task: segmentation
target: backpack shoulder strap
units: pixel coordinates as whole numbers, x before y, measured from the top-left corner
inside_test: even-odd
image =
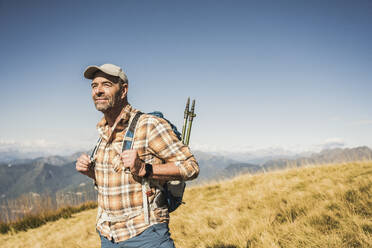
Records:
[[[128,130],[127,131],[124,137],[123,142],[122,151],[131,149],[133,145],[133,142],[135,131],[139,117],[144,113],[140,112],[137,112],[129,124]],[[147,192],[149,188],[149,184],[148,180],[143,178],[141,183],[142,185],[142,193],[143,207],[145,222],[146,224],[150,224],[149,215],[149,206],[148,201]]]
[[[143,113],[139,111],[140,112],[137,112],[130,123],[127,131],[124,137],[123,142],[122,151],[131,149],[133,144],[133,140],[135,131],[139,118]]]
[[[134,135],[137,123],[139,118],[142,113],[141,112],[137,112],[134,116],[130,118],[129,123],[129,127],[128,127],[123,139],[122,147],[122,151],[131,149],[133,145],[133,143]],[[119,172],[120,170],[121,169],[125,171],[125,173],[131,174],[129,168],[123,168],[125,167],[119,168],[120,164],[116,164],[114,167],[114,171]]]
[[[90,160],[92,161],[95,161],[95,158],[98,148],[100,145],[102,141],[102,137],[99,137],[98,141],[97,141],[95,146],[90,156]]]

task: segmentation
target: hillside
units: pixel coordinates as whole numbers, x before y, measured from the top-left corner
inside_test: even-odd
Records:
[[[171,231],[177,247],[182,248],[194,247],[217,248],[254,247],[372,247],[372,162],[353,162],[345,164],[315,166],[290,169],[262,174],[250,175],[242,175],[231,180],[222,181],[188,188],[184,199],[186,204],[172,214]],[[90,210],[75,215],[70,219],[63,219],[26,232],[14,234],[0,235],[0,247],[99,247],[99,240],[94,228],[96,210]]]

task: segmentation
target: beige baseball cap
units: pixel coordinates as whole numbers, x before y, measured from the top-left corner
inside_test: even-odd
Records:
[[[116,65],[112,64],[104,64],[100,66],[92,65],[87,67],[84,73],[84,77],[88,79],[93,79],[96,72],[99,71],[103,72],[109,75],[121,78],[124,82],[124,83],[128,83],[128,80],[126,75],[120,67]]]

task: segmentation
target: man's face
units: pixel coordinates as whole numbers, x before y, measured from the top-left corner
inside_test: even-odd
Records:
[[[123,101],[126,94],[126,85],[121,85],[117,82],[115,77],[109,76],[103,73],[98,72],[95,76],[92,82],[91,86],[92,92],[92,96],[96,109],[104,113],[107,113],[116,108],[122,107]]]

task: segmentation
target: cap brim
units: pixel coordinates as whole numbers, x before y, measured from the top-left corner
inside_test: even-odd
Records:
[[[88,66],[85,71],[84,73],[84,77],[88,79],[92,79],[94,78],[94,74],[98,71],[102,71],[101,68],[100,68],[97,66]]]

